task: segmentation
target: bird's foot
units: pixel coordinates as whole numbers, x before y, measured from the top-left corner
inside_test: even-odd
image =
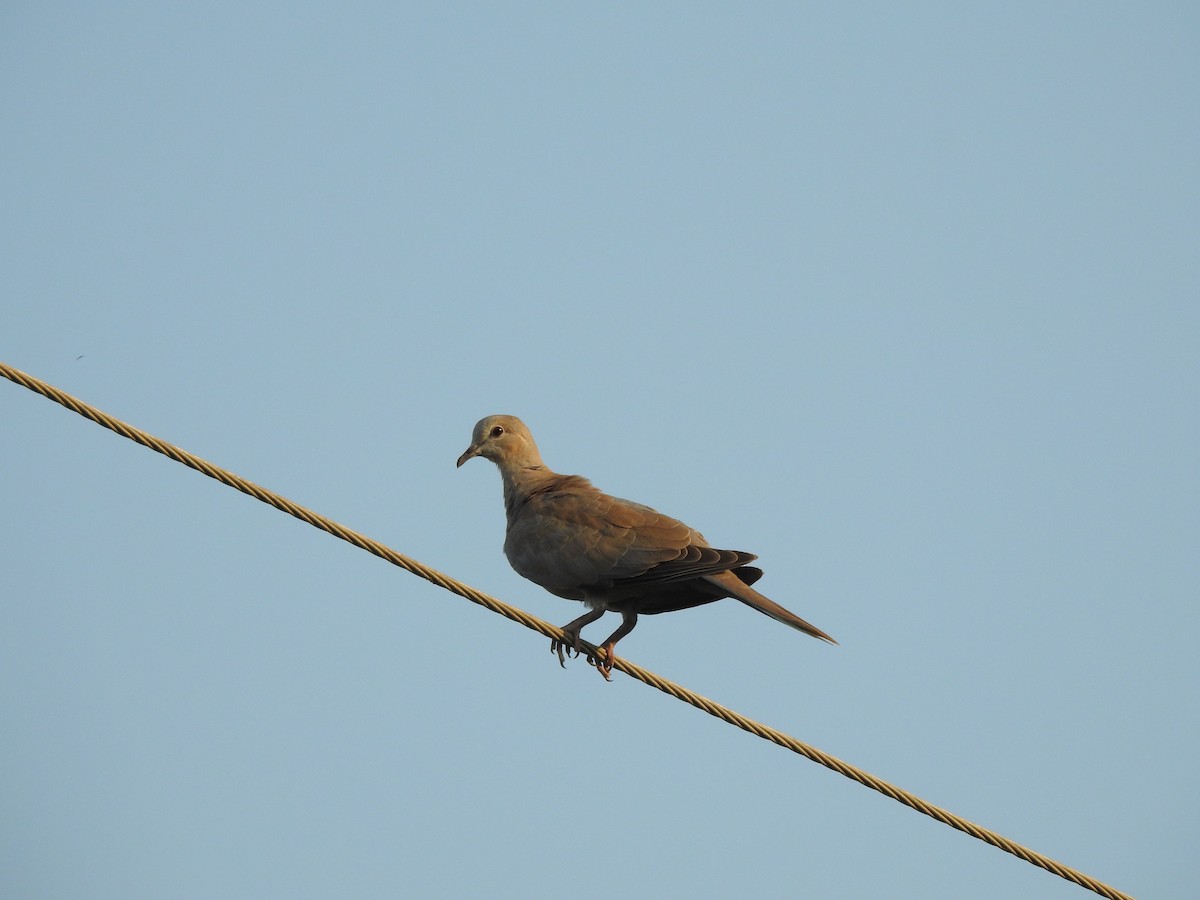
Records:
[[[568,640],[560,641],[553,638],[551,642],[551,653],[557,653],[561,666],[565,669],[565,659],[571,657],[578,657],[582,651],[581,640],[579,633],[563,630]]]
[[[615,643],[610,641],[600,648],[604,653],[603,660],[594,654],[589,653],[586,660],[588,664],[594,666],[597,670],[607,681],[611,682],[611,673],[615,659],[615,655],[614,651]]]

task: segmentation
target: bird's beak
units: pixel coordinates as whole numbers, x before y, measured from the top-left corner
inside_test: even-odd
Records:
[[[476,444],[472,444],[458,459],[456,463],[456,468],[462,466],[466,461],[479,455],[480,450],[480,446]]]

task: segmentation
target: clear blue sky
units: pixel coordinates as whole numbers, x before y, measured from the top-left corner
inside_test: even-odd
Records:
[[[631,659],[1128,892],[1157,899],[1194,896],[1200,663],[1200,14],[1194,4],[193,4],[9,2],[0,14],[0,359],[559,625],[581,610],[519,579],[505,563],[499,477],[485,461],[453,468],[481,415],[514,412],[531,424],[548,464],[690,522],[718,545],[760,554],[763,591],[841,640],[827,648],[734,602],[644,620],[621,647]],[[762,897],[1080,898],[1085,891],[620,676],[607,685],[580,661],[560,670],[545,640],[3,382],[0,585],[0,895],[13,898]]]

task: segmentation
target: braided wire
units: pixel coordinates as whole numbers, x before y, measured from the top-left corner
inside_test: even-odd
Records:
[[[41,380],[0,362],[0,375],[43,396],[104,427],[293,516],[451,592],[552,639],[563,640],[565,636],[561,629],[404,555],[384,545],[190,453],[115,418]],[[1079,871],[946,810],[804,742],[743,715],[620,657],[614,659],[614,668],[677,699],[741,729],[802,756],[951,827],[1111,900],[1130,900],[1134,898]],[[603,659],[603,650],[583,641],[584,651],[596,659]]]

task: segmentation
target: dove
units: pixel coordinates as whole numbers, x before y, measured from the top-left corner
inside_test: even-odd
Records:
[[[634,629],[641,614],[651,615],[694,607],[732,597],[777,621],[829,643],[837,643],[832,637],[752,588],[763,572],[747,564],[757,558],[753,553],[712,548],[698,531],[645,505],[605,494],[581,476],[556,474],[544,464],[530,430],[517,416],[492,414],[476,423],[469,448],[457,459],[457,468],[476,456],[493,461],[501,473],[507,524],[504,552],[514,571],[559,597],[582,602],[589,610],[563,627],[566,641],[552,640],[551,649],[565,666],[564,651],[581,653],[581,629],[611,611],[621,613],[622,623],[602,644],[604,659],[587,658],[609,680],[617,643]]]

